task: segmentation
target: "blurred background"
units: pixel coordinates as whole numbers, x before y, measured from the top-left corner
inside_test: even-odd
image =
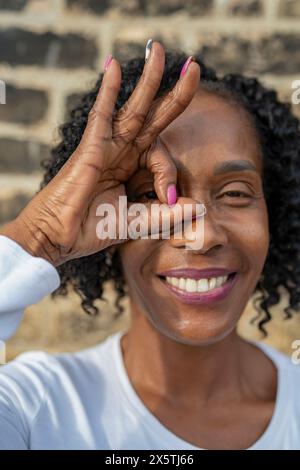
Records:
[[[47,156],[50,148],[57,140],[57,128],[64,120],[67,112],[76,102],[80,94],[92,86],[101,70],[106,55],[111,53],[120,61],[143,53],[148,38],[158,39],[167,47],[179,48],[188,54],[201,53],[207,64],[215,67],[219,73],[238,72],[258,76],[266,85],[276,88],[283,100],[291,102],[293,80],[300,80],[300,0],[50,0],[0,0],[0,79],[6,83],[6,104],[0,105],[0,225],[14,218],[38,188],[41,178],[40,161]],[[53,300],[48,298],[26,310],[24,319],[17,333],[7,344],[8,361],[25,350],[41,349],[49,351],[74,351],[97,343],[113,332],[130,325],[130,313],[125,299],[126,314],[116,321],[112,320],[112,301],[114,294],[109,284],[106,293],[109,302],[98,302],[103,314],[97,318],[90,317],[81,310],[79,298],[71,291],[68,297]],[[291,355],[291,341],[300,338],[300,312],[293,320],[283,321],[283,302],[273,310],[273,320],[267,327],[269,334],[266,342]],[[239,325],[240,334],[250,339],[262,339],[256,327],[249,322],[256,313],[250,301]],[[295,114],[300,118],[300,104],[294,106]]]

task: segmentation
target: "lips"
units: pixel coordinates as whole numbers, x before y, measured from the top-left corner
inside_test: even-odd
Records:
[[[217,268],[196,269],[198,268],[183,268],[170,270],[157,273],[159,277],[160,276],[167,277],[190,278],[200,280],[198,279],[217,277],[223,276],[227,276],[238,270],[232,269],[221,268],[215,267]]]
[[[161,280],[164,286],[179,300],[185,303],[209,303],[219,301],[227,297],[237,280],[238,276],[237,272],[231,269],[219,268],[209,268],[200,270],[192,268],[185,268],[166,271],[159,273],[158,276]]]

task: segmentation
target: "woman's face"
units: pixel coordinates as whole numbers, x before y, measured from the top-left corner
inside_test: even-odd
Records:
[[[208,344],[222,339],[234,329],[259,278],[266,258],[269,240],[267,211],[262,188],[262,159],[256,135],[244,110],[201,88],[186,110],[161,133],[157,142],[156,152],[169,152],[178,169],[177,192],[179,196],[188,197],[199,203],[204,203],[207,211],[204,217],[204,244],[200,250],[187,250],[184,238],[130,240],[119,248],[133,310],[137,315],[144,315],[159,332],[177,341],[187,344]],[[127,188],[129,199],[133,194],[139,202],[158,203],[153,197],[154,188],[152,175],[146,170],[140,170],[129,180]]]

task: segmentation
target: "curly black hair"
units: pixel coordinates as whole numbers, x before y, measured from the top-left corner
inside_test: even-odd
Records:
[[[276,91],[267,88],[256,78],[244,76],[240,74],[228,74],[220,76],[211,68],[206,66],[198,55],[194,55],[194,59],[201,66],[201,82],[218,94],[243,106],[254,123],[263,153],[263,185],[269,216],[270,245],[264,268],[255,290],[254,304],[257,314],[253,321],[258,320],[258,328],[266,335],[265,324],[272,319],[270,308],[279,302],[283,294],[281,286],[285,288],[288,295],[288,306],[284,308],[285,318],[290,318],[300,307],[300,265],[299,261],[300,245],[300,140],[299,120],[293,115],[290,103],[280,102]],[[127,293],[118,250],[110,258],[106,249],[93,255],[70,261],[59,267],[61,285],[55,294],[66,295],[68,285],[72,285],[81,298],[81,306],[87,313],[94,314],[99,313],[95,301],[103,298],[105,281],[112,281],[117,294],[115,302],[116,311],[114,316],[119,316],[123,310],[121,301]],[[60,127],[61,142],[53,149],[50,158],[42,162],[45,171],[42,188],[53,178],[78,146],[87,123],[88,114],[96,98],[103,77],[102,73],[92,90],[82,96],[80,103],[70,111],[69,120]],[[144,64],[144,56],[121,62],[122,79],[116,105],[116,111],[122,107],[133,91],[143,70]],[[177,81],[181,68],[187,57],[183,52],[167,51],[164,72],[156,99],[170,91]]]

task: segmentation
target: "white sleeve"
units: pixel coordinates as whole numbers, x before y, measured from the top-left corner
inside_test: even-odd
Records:
[[[23,310],[28,306],[36,303],[59,287],[60,281],[59,275],[54,266],[44,259],[32,256],[19,245],[8,237],[0,236],[0,340],[4,341],[11,337],[15,332],[23,316]]]
[[[18,356],[12,361],[0,367],[0,450],[25,450],[30,449],[31,445],[30,443],[31,433],[34,427],[36,420],[47,401],[47,393],[50,381],[52,380],[51,367],[54,361],[50,355],[41,351],[24,352]]]

